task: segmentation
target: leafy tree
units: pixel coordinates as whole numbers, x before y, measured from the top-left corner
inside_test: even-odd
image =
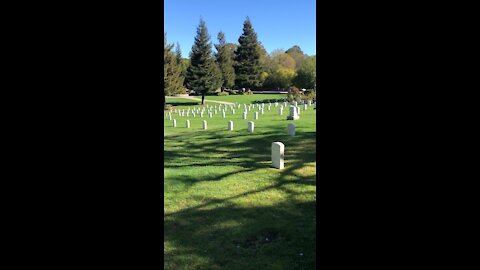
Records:
[[[307,59],[302,65],[297,72],[296,76],[293,80],[293,84],[300,88],[313,89],[317,88],[316,87],[316,56],[312,56]]]
[[[206,94],[215,90],[221,86],[221,75],[212,55],[212,45],[210,42],[210,38],[205,22],[201,19],[198,27],[197,28],[197,32],[190,56],[190,64],[187,70],[186,76],[187,80],[187,85],[190,89],[202,94],[202,106],[204,103],[204,99]]]
[[[182,71],[181,67],[177,61],[176,55],[172,50],[174,45],[167,44],[166,33],[164,33],[164,108],[166,104],[165,96],[169,95],[173,95],[179,93],[183,90],[184,77],[182,75]]]
[[[233,66],[234,62],[233,58],[234,56],[234,51],[227,47],[227,44],[225,40],[225,35],[223,32],[219,32],[218,37],[219,44],[216,44],[215,47],[217,51],[216,56],[217,63],[219,67],[222,77],[222,93],[224,88],[230,88],[234,86],[235,82],[235,71]]]
[[[280,67],[269,76],[266,82],[266,85],[269,86],[275,87],[286,88],[292,85],[292,81],[294,77],[295,78],[296,74],[294,70],[289,68],[284,67]]]
[[[296,45],[286,51],[285,53],[292,57],[295,61],[297,69],[299,68],[306,59],[307,57],[298,45]]]
[[[282,67],[295,70],[296,66],[296,64],[295,59],[288,54],[287,54],[282,50],[277,50],[273,51],[270,57],[270,70],[274,72],[275,71]]]
[[[235,59],[235,63],[236,85],[240,87],[245,87],[249,89],[253,87],[257,87],[261,85],[260,75],[262,71],[261,70],[261,66],[259,61],[260,57],[260,47],[259,43],[257,39],[257,35],[254,30],[252,25],[250,19],[247,17],[244,23],[243,32],[239,39],[239,46],[236,52]]]

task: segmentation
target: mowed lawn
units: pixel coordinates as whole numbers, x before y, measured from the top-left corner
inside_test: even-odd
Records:
[[[164,203],[164,251],[164,269],[315,269],[316,220],[315,216],[316,202],[316,110],[311,107],[306,111],[301,110],[300,120],[287,121],[288,107],[284,111],[284,116],[278,115],[278,108],[272,107],[271,111],[266,110],[259,120],[253,120],[254,107],[248,114],[248,120],[241,119],[243,106],[233,115],[228,111],[226,118],[222,118],[221,112],[211,118],[205,113],[204,118],[189,116],[192,128],[188,129],[184,125],[187,118],[172,114],[177,121],[177,127],[173,129],[172,122],[164,117]],[[285,143],[285,170],[271,169],[271,142],[279,141]],[[259,99],[268,99],[263,95],[246,96],[212,97],[213,98],[230,98],[224,101],[239,102],[233,97]],[[291,121],[297,125],[297,135],[293,137],[287,135],[287,125]],[[247,132],[247,121],[255,121],[255,130],[253,134]],[[227,123],[234,120],[234,131],[227,131]],[[208,120],[208,130],[202,130],[202,120]]]

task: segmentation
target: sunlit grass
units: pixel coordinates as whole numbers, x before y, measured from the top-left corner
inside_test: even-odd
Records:
[[[236,114],[227,113],[227,117],[223,119],[220,112],[212,118],[189,115],[191,129],[185,127],[186,118],[173,114],[178,126],[173,129],[171,121],[164,118],[164,174],[164,202],[165,239],[164,246],[165,269],[314,269],[315,257],[316,159],[316,125],[315,121],[316,111],[311,107],[306,111],[301,111],[300,120],[295,121],[297,128],[297,135],[293,137],[287,135],[287,122],[288,108],[285,108],[283,116],[278,115],[278,108],[273,107],[257,120],[253,120],[253,107],[246,120],[241,119],[242,109],[236,109]],[[271,144],[274,140],[285,143],[285,169],[279,170],[270,167]],[[247,121],[255,121],[255,134],[247,133]],[[235,131],[227,131],[228,120],[234,121]],[[234,97],[253,97],[249,96],[216,97],[234,103]],[[202,130],[202,120],[208,120],[208,130]]]

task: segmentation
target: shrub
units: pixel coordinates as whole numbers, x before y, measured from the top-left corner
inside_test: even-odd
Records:
[[[227,92],[220,92],[216,95],[219,96],[227,96],[230,94]]]
[[[251,90],[247,90],[249,91],[243,92],[243,95],[253,95],[253,92]]]
[[[316,91],[308,91],[304,97],[305,100],[316,100]]]
[[[296,87],[290,87],[289,89],[288,87],[288,92],[287,99],[289,102],[294,101],[294,100],[298,102],[302,100],[304,96],[303,92],[302,92]]]
[[[180,94],[189,94],[189,91],[188,93],[187,89],[184,88],[182,89],[177,93]]]

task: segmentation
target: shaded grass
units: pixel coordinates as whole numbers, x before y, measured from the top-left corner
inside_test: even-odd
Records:
[[[265,110],[265,115],[258,120],[253,120],[253,109],[248,114],[248,120],[241,120],[241,109],[223,119],[220,113],[212,118],[193,118],[190,114],[191,130],[184,127],[186,118],[175,115],[178,127],[173,128],[167,119],[164,124],[165,188],[164,229],[165,240],[164,247],[165,269],[315,269],[315,251],[316,165],[315,156],[316,150],[315,111],[311,109],[301,113],[301,119],[297,121],[297,137],[286,136],[286,112],[281,116],[277,115],[277,109],[273,107],[271,111]],[[282,141],[286,146],[285,161],[286,168],[282,171],[270,168],[270,148],[273,141]],[[252,120],[257,124],[255,134],[246,133],[247,122]],[[235,130],[230,132],[226,129],[228,120],[234,120]],[[201,120],[208,120],[209,130],[202,130]]]

